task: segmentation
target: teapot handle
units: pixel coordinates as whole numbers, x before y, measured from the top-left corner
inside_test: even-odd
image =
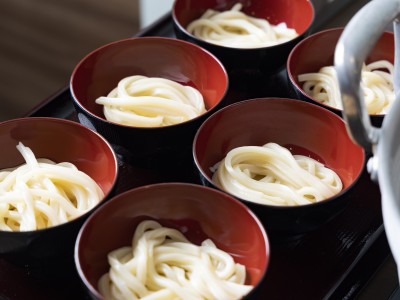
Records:
[[[369,53],[387,26],[393,22],[398,16],[400,12],[400,0],[373,0],[356,13],[345,28],[336,46],[334,58],[334,63],[337,74],[342,97],[343,111],[343,117],[346,122],[347,130],[352,139],[366,150],[372,152],[379,139],[379,129],[371,125],[370,119],[366,108],[360,86],[361,72],[363,64]],[[395,39],[398,44],[400,37],[400,27],[395,24]],[[395,54],[395,75],[398,68],[399,61],[398,57],[400,54]],[[398,91],[399,79],[395,79],[395,90]]]
[[[400,0],[372,0],[359,11],[351,20],[345,28],[339,40],[335,50],[334,62],[342,95],[343,113],[348,132],[355,142],[364,147],[368,152],[382,152],[382,140],[377,148],[379,136],[386,132],[385,120],[394,119],[391,114],[383,121],[382,130],[372,126],[365,105],[360,86],[361,72],[363,63],[376,42],[387,26],[394,21],[395,55],[394,74],[398,74],[394,78],[395,101],[400,101],[400,72],[400,22],[396,19],[400,14]],[[387,187],[393,182],[385,180],[386,176],[393,176],[394,171],[387,167],[382,171],[382,167],[391,163],[386,161],[379,168],[379,182],[382,193],[382,212],[385,230],[393,256],[397,264],[399,279],[400,280],[400,237],[399,233],[400,223],[400,202],[394,191],[399,189]],[[372,164],[369,169],[373,178],[377,171],[378,156],[374,156],[369,160]],[[388,125],[394,122],[388,121]],[[384,157],[387,161],[390,157]]]

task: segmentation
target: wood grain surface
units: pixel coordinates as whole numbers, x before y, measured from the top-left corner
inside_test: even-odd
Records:
[[[115,40],[132,36],[138,31],[138,2],[134,0],[35,0],[0,0],[0,120],[21,116],[38,103],[51,95],[68,83],[72,70],[82,57],[99,46]]]

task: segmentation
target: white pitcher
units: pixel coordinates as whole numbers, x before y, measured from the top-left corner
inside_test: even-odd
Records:
[[[368,162],[368,170],[373,180],[378,181],[380,187],[382,199],[382,209],[384,225],[389,244],[400,274],[400,158],[400,71],[399,67],[400,61],[400,26],[398,18],[400,18],[400,0],[373,0],[363,7],[351,20],[346,27],[336,47],[334,59],[342,96],[343,110],[343,116],[346,122],[348,131],[355,142],[362,146],[373,155]],[[368,54],[382,33],[389,24],[393,24],[395,40],[395,63],[394,76],[395,100],[389,112],[385,117],[381,129],[372,126],[365,106],[363,96],[360,90],[360,82],[362,66]]]

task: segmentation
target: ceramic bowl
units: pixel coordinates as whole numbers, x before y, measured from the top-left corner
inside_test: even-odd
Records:
[[[76,122],[61,119],[37,117],[39,118],[23,118],[10,120],[0,123],[0,142],[2,154],[0,158],[0,169],[16,167],[26,162],[15,146],[20,142],[32,150],[36,158],[46,158],[58,162],[71,162],[80,170],[84,172],[97,182],[104,193],[104,197],[99,204],[83,215],[66,223],[45,229],[30,231],[13,232],[9,231],[0,231],[0,254],[20,263],[27,262],[37,264],[54,262],[51,258],[56,258],[59,269],[64,261],[68,261],[73,255],[73,248],[76,237],[83,222],[93,211],[112,195],[118,176],[118,166],[116,157],[113,150],[107,141],[98,134]]]
[[[136,163],[151,167],[157,167],[165,163],[171,163],[175,164],[185,155],[190,157],[190,149],[194,134],[201,123],[206,117],[223,105],[223,101],[228,88],[228,77],[225,69],[218,59],[207,51],[195,45],[177,39],[158,37],[140,37],[120,40],[96,49],[81,60],[72,73],[70,84],[71,91],[79,122],[103,135],[113,146],[116,151],[131,159]],[[95,103],[96,99],[101,96],[106,96],[118,83],[122,78],[134,75],[142,75],[150,77],[160,77],[195,87],[202,94],[207,111],[203,114],[186,122],[168,126],[151,128],[122,125],[106,120],[103,111],[103,106]]]
[[[233,77],[240,77],[246,74],[260,73],[270,75],[279,72],[285,65],[289,53],[294,46],[308,34],[314,19],[314,8],[311,1],[305,0],[228,0],[208,0],[204,1],[188,0],[175,0],[172,11],[175,34],[179,38],[197,44],[215,54],[221,61]],[[208,9],[212,9],[220,11],[231,9],[235,3],[243,3],[242,11],[246,14],[254,17],[268,20],[273,25],[283,22],[290,28],[294,28],[298,32],[298,37],[284,43],[272,46],[256,48],[236,48],[221,46],[207,42],[189,33],[186,29],[190,22],[198,18]]]
[[[125,246],[130,246],[133,234],[139,222],[149,219],[158,221],[161,225],[178,229],[193,243],[200,244],[204,239],[209,238],[215,242],[216,246],[232,255],[237,262],[245,265],[247,270],[246,283],[256,286],[260,283],[265,275],[269,260],[269,242],[265,231],[255,215],[244,205],[232,197],[216,190],[199,185],[180,183],[162,183],[136,188],[118,195],[105,204],[88,219],[83,226],[76,241],[75,254],[75,261],[79,275],[93,299],[103,299],[97,288],[99,278],[109,270],[107,255],[110,251]]]
[[[337,115],[319,106],[297,100],[280,98],[261,98],[248,100],[225,107],[207,119],[199,129],[193,143],[193,156],[203,184],[219,189],[212,179],[214,166],[223,159],[230,150],[240,146],[260,146],[269,142],[273,142],[289,149],[292,154],[300,154],[309,156],[319,161],[338,174],[343,184],[343,188],[341,192],[330,198],[316,203],[298,206],[278,206],[256,203],[236,197],[251,208],[261,220],[272,238],[283,236],[287,237],[299,235],[316,229],[333,218],[345,208],[349,200],[348,194],[350,190],[357,182],[363,170],[365,157],[363,149],[353,143],[347,133],[344,121]]]
[[[287,71],[291,93],[294,98],[301,99],[319,105],[328,109],[341,116],[342,110],[319,102],[314,98],[308,95],[303,89],[303,83],[298,82],[298,75],[306,73],[315,73],[325,66],[333,66],[334,56],[336,45],[343,31],[343,28],[335,28],[317,32],[309,36],[296,45],[292,50],[287,61]],[[392,63],[394,62],[394,34],[391,32],[384,32],[368,56],[366,63],[381,60],[387,60]],[[371,121],[375,126],[380,126],[383,120],[384,114],[378,115],[370,115]]]

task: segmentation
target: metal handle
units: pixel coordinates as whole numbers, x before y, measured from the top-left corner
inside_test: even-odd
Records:
[[[379,135],[379,129],[371,125],[370,119],[364,103],[363,95],[361,91],[360,84],[362,66],[369,53],[387,26],[394,21],[400,12],[400,0],[373,0],[363,7],[351,20],[345,28],[336,46],[334,61],[342,97],[343,109],[343,116],[346,122],[347,130],[354,141],[371,153],[374,147],[378,143]],[[397,23],[394,27],[396,42],[399,38],[400,29]],[[399,59],[395,59],[395,75],[397,72]],[[398,79],[395,79],[395,87],[399,85]]]
[[[395,20],[400,13],[400,0],[373,0],[366,5],[353,17],[344,30],[336,47],[334,61],[342,96],[343,110],[343,116],[346,122],[347,130],[353,140],[370,152],[375,152],[377,148],[380,155],[385,147],[399,146],[393,141],[387,141],[387,134],[377,145],[382,132],[387,132],[387,125],[391,130],[395,130],[392,125],[393,116],[390,112],[382,124],[382,130],[372,126],[365,105],[360,86],[361,72],[362,66],[367,56],[382,33],[389,24],[394,21],[395,50],[394,79],[395,99],[400,102],[400,72],[400,28],[399,21]],[[389,244],[398,267],[399,277],[400,275],[400,237],[398,233],[400,226],[400,206],[395,187],[389,185],[395,182],[387,179],[398,171],[389,168],[390,162],[385,161],[378,173],[382,194],[382,210],[385,229]],[[373,156],[369,162],[368,169],[374,179],[377,175],[379,159],[389,160],[391,157],[383,157]]]

